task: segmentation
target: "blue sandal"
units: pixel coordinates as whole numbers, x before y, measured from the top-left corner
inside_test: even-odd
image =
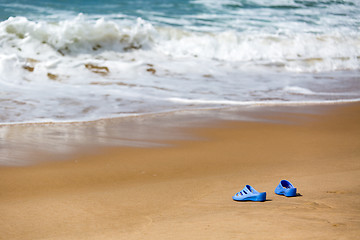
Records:
[[[287,197],[292,197],[296,196],[296,192],[297,190],[289,181],[285,180],[281,180],[279,184],[275,189],[275,193],[279,195],[283,195]]]
[[[235,194],[232,198],[236,201],[265,201],[266,199],[266,192],[260,192],[262,193],[257,192],[254,188],[249,185],[246,185],[243,190]]]

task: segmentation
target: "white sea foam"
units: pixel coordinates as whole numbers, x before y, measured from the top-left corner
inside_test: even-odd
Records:
[[[0,24],[2,54],[15,54],[20,57],[29,58],[38,57],[45,61],[51,59],[60,58],[59,53],[64,55],[88,54],[95,58],[100,52],[109,51],[115,53],[124,52],[130,50],[146,50],[151,55],[165,55],[177,58],[182,57],[196,57],[204,59],[225,61],[233,63],[238,62],[247,66],[270,65],[283,66],[284,70],[302,72],[344,70],[359,70],[360,44],[360,34],[356,32],[345,34],[336,31],[325,34],[293,33],[287,35],[281,34],[255,33],[241,33],[233,31],[215,32],[191,32],[171,27],[155,28],[149,23],[139,19],[132,25],[124,25],[120,22],[107,21],[102,18],[96,21],[87,20],[80,14],[77,18],[56,23],[38,22],[30,21],[23,17],[10,18]]]
[[[14,17],[0,23],[0,123],[19,122],[76,121],[189,108],[197,108],[197,104],[210,106],[277,101],[283,102],[350,101],[359,97],[359,86],[354,88],[358,82],[358,74],[360,63],[360,34],[355,32],[344,33],[336,31],[319,34],[313,34],[304,32],[292,33],[241,32],[228,30],[220,31],[194,31],[166,26],[155,26],[141,19],[111,20],[88,18],[82,14],[73,19],[55,22],[40,21],[31,21],[24,17]],[[339,78],[349,78],[342,91],[337,89],[340,81],[334,80],[332,76],[323,76],[328,71],[348,71]],[[324,83],[328,89],[317,89]],[[192,99],[190,103],[178,99]]]
[[[328,104],[345,103],[359,102],[360,98],[353,99],[347,100],[323,100],[301,101],[290,101],[292,102],[280,101],[273,100],[265,101],[234,101],[220,100],[216,101],[216,100],[193,99],[192,99],[171,98],[168,100],[175,102],[189,104],[212,105],[219,106],[223,105],[228,106],[263,106],[270,105],[272,106],[277,105],[281,106],[300,105],[324,104]]]

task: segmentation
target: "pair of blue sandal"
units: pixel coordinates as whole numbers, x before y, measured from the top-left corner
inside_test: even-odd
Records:
[[[259,192],[255,190],[252,186],[248,185],[246,185],[244,189],[233,196],[233,200],[238,201],[265,201],[266,199],[266,192]],[[285,180],[281,180],[279,184],[275,189],[275,193],[279,195],[283,195],[287,197],[292,197],[296,196],[296,189],[289,181]]]

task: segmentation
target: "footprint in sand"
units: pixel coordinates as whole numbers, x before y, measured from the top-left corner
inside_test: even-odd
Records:
[[[322,203],[314,202],[307,202],[303,204],[306,207],[304,208],[315,209],[324,209],[329,208],[327,209],[333,208],[328,205]]]
[[[352,192],[350,191],[346,191],[337,190],[333,191],[326,191],[326,193],[333,194],[347,194]]]
[[[332,207],[322,203],[314,202],[303,202],[305,203],[295,204],[289,205],[285,207],[281,207],[284,209],[299,210],[303,211],[306,210],[310,210],[327,209],[331,209]]]
[[[339,227],[346,226],[346,224],[342,223],[333,223],[332,226],[335,227]]]

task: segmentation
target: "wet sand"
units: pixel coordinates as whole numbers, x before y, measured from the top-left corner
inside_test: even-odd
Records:
[[[66,161],[40,163],[33,166],[13,167],[0,167],[0,239],[131,239],[332,239],[357,239],[360,234],[360,103],[317,108],[327,110],[317,114],[291,112],[276,114],[272,112],[260,112],[263,118],[272,121],[218,121],[210,126],[190,130],[195,139],[167,141],[171,146],[146,148],[120,147],[104,148],[90,154],[79,154]],[[231,197],[243,188],[248,183],[259,191],[266,191],[268,200],[264,202],[234,202]],[[290,180],[298,189],[300,196],[290,198],[274,195],[274,189],[281,179]],[[295,108],[305,108],[308,106],[295,106]]]

